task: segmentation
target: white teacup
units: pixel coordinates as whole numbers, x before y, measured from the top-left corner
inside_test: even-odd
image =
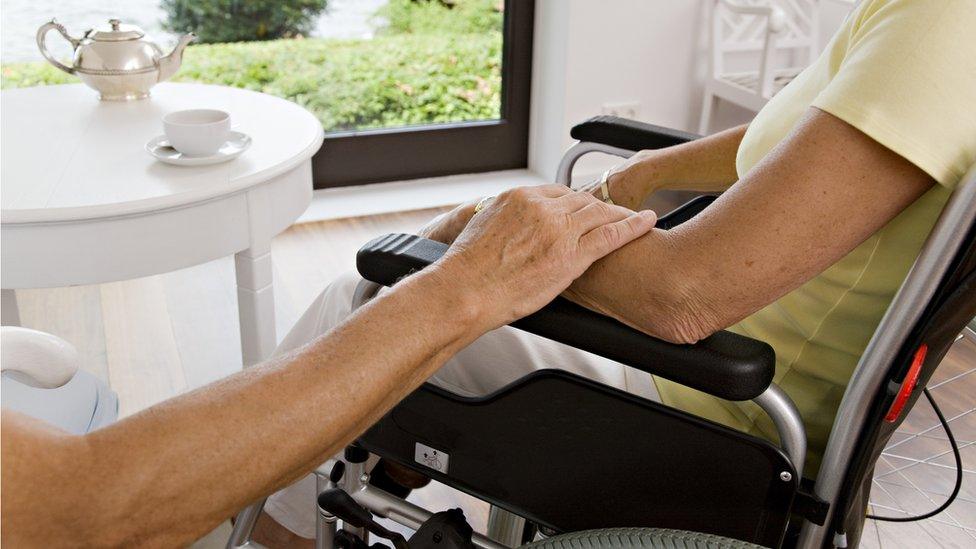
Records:
[[[208,109],[192,109],[168,113],[163,118],[163,124],[164,132],[171,146],[183,154],[190,156],[209,156],[215,154],[227,140],[231,127],[230,117],[228,113],[220,110]]]

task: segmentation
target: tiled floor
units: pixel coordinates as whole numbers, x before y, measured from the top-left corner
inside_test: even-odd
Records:
[[[976,548],[976,342],[972,339],[962,339],[957,342],[929,383],[929,389],[945,416],[960,447],[964,471],[963,485],[957,500],[945,511],[925,521],[905,523],[869,521],[865,528],[862,547],[889,549],[925,547]],[[940,506],[952,491],[956,476],[955,462],[946,434],[931,406],[923,396],[896,433],[877,464],[871,498],[871,512],[877,515],[898,517],[921,514]]]

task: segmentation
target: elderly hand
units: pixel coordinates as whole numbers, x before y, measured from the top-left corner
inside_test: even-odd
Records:
[[[639,209],[646,197],[662,187],[666,179],[665,172],[667,165],[661,156],[660,151],[652,150],[646,150],[638,152],[625,161],[611,169],[608,181],[609,194],[615,204],[635,211]],[[449,244],[455,240],[474,215],[474,210],[480,199],[475,199],[457,206],[452,210],[439,215],[434,218],[418,231],[419,235],[429,239]],[[604,197],[598,180],[578,189],[578,192],[587,193],[602,201]]]
[[[515,188],[496,197],[480,212],[474,215],[438,264],[451,283],[476,290],[476,309],[484,330],[504,325],[539,309],[560,294],[595,261],[650,231],[654,226],[657,217],[653,211],[636,213],[625,208],[606,204],[585,193],[578,193],[560,185]]]
[[[647,196],[656,191],[661,181],[661,169],[660,152],[653,150],[644,150],[637,153],[620,164],[612,168],[607,182],[610,197],[615,204],[633,210],[638,210]],[[590,194],[601,200],[604,198],[599,179],[579,189]]]

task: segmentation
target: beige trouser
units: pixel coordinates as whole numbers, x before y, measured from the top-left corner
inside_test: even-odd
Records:
[[[651,376],[625,368],[614,362],[516,329],[506,327],[488,333],[458,353],[430,378],[429,382],[461,395],[476,396],[492,392],[536,369],[555,368],[566,370],[645,397],[658,400]],[[278,347],[275,354],[282,354],[305,344],[340,323],[350,312],[353,294],[360,279],[354,272],[340,277],[325,289],[310,306]],[[265,506],[265,511],[281,524],[298,535],[314,538],[316,512],[314,475],[308,476],[271,496]]]

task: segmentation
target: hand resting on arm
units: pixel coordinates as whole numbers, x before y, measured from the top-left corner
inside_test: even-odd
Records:
[[[595,264],[565,293],[569,298],[655,336],[672,342],[691,343],[729,326],[784,295],[832,265],[900,213],[933,185],[935,181],[918,167],[845,122],[821,110],[811,107],[790,135],[700,215],[669,231],[655,230]]]
[[[610,178],[610,198],[636,208],[648,194],[661,189],[727,191],[702,214],[670,231],[654,230],[596,263],[564,293],[570,299],[659,338],[676,343],[691,343],[729,326],[789,292],[836,262],[901,212],[934,184],[934,180],[919,168],[845,122],[819,109],[810,108],[793,133],[736,183],[735,152],[745,131],[743,126],[679,146],[640,153],[619,167]],[[421,233],[428,237],[450,243],[472,215],[475,200],[434,219]]]
[[[2,543],[12,546],[182,546],[194,541],[241,508],[304,475],[344,447],[426,379],[450,357],[485,332],[535,311],[560,293],[594,261],[653,228],[654,213],[639,215],[555,185],[505,192],[473,220],[442,259],[361,308],[338,327],[295,352],[155,406],[101,430],[76,437],[14,412],[2,412]],[[345,387],[359,387],[356,395],[345,394]]]

